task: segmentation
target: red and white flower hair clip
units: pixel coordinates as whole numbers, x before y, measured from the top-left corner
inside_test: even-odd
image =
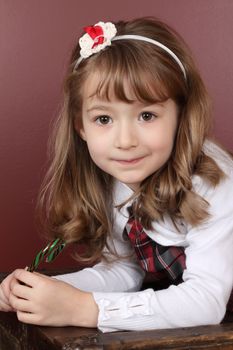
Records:
[[[113,23],[109,22],[103,23],[105,22],[99,22],[93,26],[89,26],[84,28],[85,33],[79,40],[79,44],[81,49],[80,52],[80,58],[87,58],[93,54],[98,52],[105,48],[107,46],[111,45],[111,39],[116,35],[117,31],[115,26]]]
[[[75,71],[83,59],[87,58],[96,53],[104,49],[105,47],[110,46],[112,41],[119,40],[126,40],[124,39],[133,40],[137,40],[147,42],[157,46],[168,53],[178,64],[186,81],[186,72],[184,66],[178,57],[173,51],[163,44],[158,41],[151,38],[139,35],[129,34],[122,35],[116,36],[117,32],[116,26],[110,22],[99,22],[93,26],[89,26],[84,28],[85,34],[79,39],[80,51],[80,56],[75,63],[73,71]]]

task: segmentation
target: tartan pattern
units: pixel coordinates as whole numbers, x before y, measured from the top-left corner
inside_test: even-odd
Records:
[[[131,215],[125,227],[125,231],[130,240],[131,243],[134,248],[139,263],[143,270],[153,274],[153,278],[156,280],[166,279],[168,278],[174,284],[180,283],[185,265],[185,256],[183,247],[167,246],[163,246],[152,240],[144,231],[142,226],[139,221],[136,220],[133,215]],[[129,212],[131,213],[131,208],[128,208]]]
[[[178,284],[182,282],[182,276],[183,272],[186,267],[186,258],[183,247],[167,246],[163,246],[154,241],[145,233],[141,224],[134,217],[132,213],[132,207],[128,208],[130,216],[124,230],[134,248],[139,263],[143,270],[149,273],[153,281],[161,281],[166,280],[170,281],[168,285],[173,284]],[[227,306],[228,312],[233,312],[233,289],[232,291]]]

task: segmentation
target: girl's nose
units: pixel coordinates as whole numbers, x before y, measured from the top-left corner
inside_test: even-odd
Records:
[[[138,145],[138,140],[137,133],[133,125],[130,125],[130,123],[122,122],[117,127],[115,137],[115,146],[118,148],[125,149],[129,149]]]

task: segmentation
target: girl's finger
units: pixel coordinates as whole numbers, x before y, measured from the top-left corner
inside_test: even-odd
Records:
[[[1,284],[3,294],[7,299],[10,293],[10,288],[11,282],[13,278],[13,273],[10,274],[3,280]]]
[[[0,301],[0,311],[8,312],[9,311],[13,311],[13,308],[9,304],[2,301]]]
[[[39,276],[35,274],[22,269],[17,269],[19,270],[15,270],[14,275],[15,278],[19,281],[27,285],[27,286],[34,287],[38,284],[38,278]]]
[[[9,287],[9,294],[16,283],[17,284],[18,284],[18,280],[13,276],[10,282]]]
[[[29,313],[34,311],[32,305],[33,304],[29,301],[21,298],[16,297],[15,295],[11,294],[9,298],[9,300],[11,307],[17,311],[25,312]]]
[[[31,297],[32,288],[26,285],[23,285],[18,282],[14,284],[13,284],[11,289],[11,293],[15,296],[19,298],[21,298],[29,300]]]
[[[37,325],[40,324],[39,319],[37,314],[33,313],[25,312],[21,311],[17,311],[17,317],[19,321],[25,323],[29,324],[33,324]]]

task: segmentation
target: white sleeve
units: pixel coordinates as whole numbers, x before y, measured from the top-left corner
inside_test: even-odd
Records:
[[[103,261],[90,268],[86,268],[77,272],[56,276],[54,278],[64,281],[84,291],[93,292],[132,292],[140,289],[144,278],[145,273],[139,266],[134,255],[133,254],[131,245],[129,241],[125,241],[122,236],[122,232],[114,232],[114,248],[116,252],[125,256],[130,256],[127,258],[114,260],[110,263]],[[111,260],[111,255],[107,252],[106,253],[108,254]],[[112,242],[108,243],[112,246]]]
[[[151,289],[135,293],[102,293],[98,292],[93,294],[99,309],[98,328],[104,332],[123,330],[143,330],[169,328],[214,324],[218,324],[222,319],[225,313],[226,307],[233,285],[233,256],[232,252],[233,242],[233,180],[229,178],[214,189],[208,189],[205,197],[210,204],[209,211],[212,216],[207,222],[195,228],[190,227],[186,237],[188,246],[185,250],[186,258],[186,269],[183,275],[184,282],[176,286],[171,286],[167,289],[155,292]]]

